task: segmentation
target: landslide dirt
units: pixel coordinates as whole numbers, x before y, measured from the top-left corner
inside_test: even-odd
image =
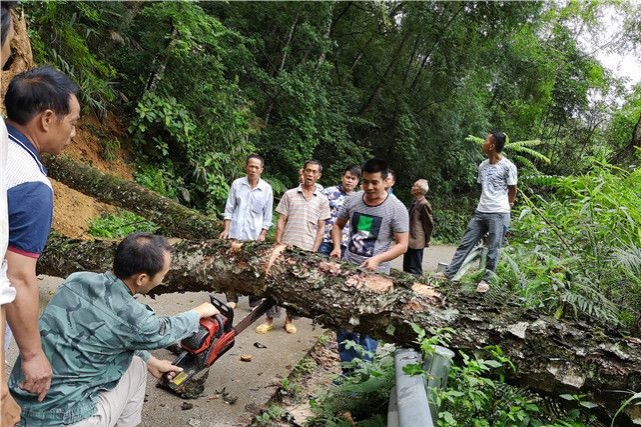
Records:
[[[93,114],[87,113],[81,120],[72,144],[64,150],[64,154],[77,161],[89,164],[100,170],[120,177],[129,180],[133,179],[131,166],[125,161],[129,151],[125,149],[114,149],[106,151],[107,142],[113,144],[117,141],[123,141],[125,137],[120,124],[113,116],[108,116],[104,122],[100,122]],[[53,230],[71,238],[88,238],[87,232],[89,223],[95,218],[100,217],[103,213],[115,210],[113,207],[97,201],[52,179],[54,191],[54,205]],[[111,160],[106,160],[107,156]]]

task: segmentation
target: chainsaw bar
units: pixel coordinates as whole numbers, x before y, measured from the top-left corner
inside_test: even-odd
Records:
[[[263,315],[271,308],[275,305],[274,301],[270,299],[265,299],[257,306],[242,320],[236,324],[233,328],[235,335],[239,334]]]

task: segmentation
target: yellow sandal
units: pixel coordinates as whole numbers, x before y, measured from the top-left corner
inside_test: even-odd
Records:
[[[273,323],[269,324],[270,323],[265,323],[256,327],[256,328],[255,332],[259,334],[265,334],[270,331],[274,329],[274,327]]]
[[[285,331],[290,334],[295,334],[297,331],[297,327],[292,323],[285,323],[284,326]]]

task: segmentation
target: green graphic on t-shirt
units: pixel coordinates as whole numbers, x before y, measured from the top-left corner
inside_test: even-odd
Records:
[[[360,215],[359,218],[357,229],[359,231],[365,231],[369,233],[371,230],[374,218],[370,216],[364,215]]]

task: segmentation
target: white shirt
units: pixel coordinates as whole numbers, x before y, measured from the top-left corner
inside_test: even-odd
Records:
[[[224,216],[224,220],[231,220],[229,238],[240,240],[257,240],[260,234],[263,229],[267,230],[272,226],[273,206],[273,192],[271,186],[261,178],[255,188],[250,187],[247,177],[243,177],[235,180],[232,184],[225,207]]]
[[[491,165],[488,158],[480,164],[478,170],[478,177],[477,181],[482,185],[482,192],[477,209],[481,213],[510,213],[510,208],[508,196],[508,186],[512,186],[517,185],[517,169],[515,165],[504,156],[500,161]]]
[[[7,193],[7,179],[6,175],[7,169],[7,158],[8,136],[6,127],[2,118],[0,116],[0,305],[8,304],[14,300],[16,291],[11,285],[6,275],[6,266],[5,255],[8,244],[9,237],[8,216]]]

